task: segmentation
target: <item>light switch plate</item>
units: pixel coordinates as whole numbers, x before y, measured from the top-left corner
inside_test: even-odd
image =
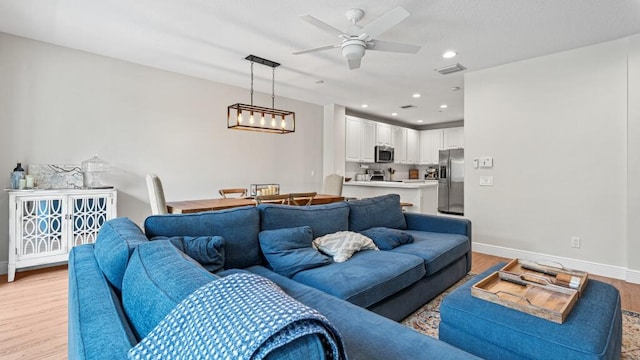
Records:
[[[491,157],[481,157],[479,163],[480,161],[480,167],[483,168],[489,168],[493,167],[493,158]]]
[[[480,179],[480,186],[493,186],[493,176],[481,176]]]
[[[473,161],[473,166],[476,170],[479,166],[479,159],[475,158]]]

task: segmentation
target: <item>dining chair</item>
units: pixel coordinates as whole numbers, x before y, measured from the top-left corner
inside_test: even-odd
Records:
[[[311,205],[312,202],[314,198],[317,194],[317,192],[308,192],[304,193],[290,193],[289,196],[289,204],[292,205],[302,206],[303,205]]]
[[[227,189],[221,189],[219,190],[219,194],[224,198],[230,198],[230,197],[226,195],[234,194],[240,194],[236,197],[246,197],[247,193],[247,189],[245,188],[231,188]]]
[[[163,188],[162,184],[159,178],[156,174],[147,174],[146,178],[146,182],[151,209],[152,215],[168,214]]]
[[[257,205],[264,203],[279,204],[289,204],[289,194],[277,194],[275,195],[259,195],[254,197],[254,199]]]
[[[342,193],[344,177],[340,175],[336,174],[330,174],[325,177],[323,187],[323,194],[333,195],[338,196],[342,196]]]

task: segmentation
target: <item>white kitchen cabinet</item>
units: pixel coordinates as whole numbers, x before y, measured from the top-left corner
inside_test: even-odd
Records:
[[[393,126],[391,130],[392,130],[392,138],[391,145],[394,149],[394,163],[401,164],[407,164],[407,130],[409,129],[403,127]]]
[[[420,132],[420,164],[437,164],[439,159],[439,151],[443,149],[443,129],[436,129],[434,130],[424,130]]]
[[[464,148],[464,127],[455,127],[453,128],[449,128],[443,129],[443,149],[449,149]]]
[[[406,164],[419,164],[420,158],[420,135],[418,130],[411,129],[407,129],[407,157]]]
[[[391,125],[383,123],[376,122],[376,145],[385,146],[391,146],[392,141],[391,137]]]
[[[15,272],[18,268],[63,262],[68,260],[68,253],[73,246],[95,242],[99,230],[103,223],[108,220],[116,217],[116,205],[117,193],[115,189],[63,189],[59,190],[9,190],[9,241],[8,282],[15,280]]]
[[[345,123],[345,137],[346,141],[345,148],[345,160],[349,162],[374,162],[375,130],[375,123],[372,121],[365,120],[347,115]]]

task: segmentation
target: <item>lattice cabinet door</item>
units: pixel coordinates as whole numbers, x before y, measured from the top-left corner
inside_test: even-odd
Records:
[[[70,197],[70,219],[72,223],[70,227],[72,246],[86,244],[95,242],[99,230],[103,223],[112,218],[113,198],[112,194],[98,194],[94,195],[75,195]]]
[[[32,198],[30,197],[22,198],[18,201],[17,208],[17,233],[16,254],[17,260],[39,257],[66,254],[68,251],[66,232],[65,214],[67,213],[67,206],[66,197],[62,196],[45,196]]]
[[[9,242],[8,281],[14,281],[16,268],[37,266],[64,262],[68,260],[68,253],[73,246],[94,243],[97,237],[100,227],[107,221],[116,217],[116,205],[117,193],[115,189],[65,189],[61,190],[41,190],[31,191],[9,190],[10,205],[9,218]]]

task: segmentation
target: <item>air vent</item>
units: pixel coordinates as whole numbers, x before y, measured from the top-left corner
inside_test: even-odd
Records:
[[[467,68],[457,62],[455,65],[451,65],[440,68],[435,69],[435,71],[439,72],[440,74],[445,75],[465,70]]]
[[[405,109],[410,109],[417,108],[417,106],[409,104],[409,105],[400,106],[400,108]]]

